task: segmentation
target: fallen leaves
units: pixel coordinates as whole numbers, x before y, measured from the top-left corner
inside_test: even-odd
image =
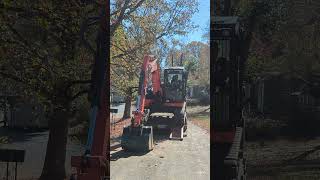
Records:
[[[110,138],[111,140],[119,137],[122,135],[123,127],[130,125],[130,118],[127,119],[119,121],[121,119],[116,120],[117,123],[115,124],[111,124],[110,127]]]
[[[195,125],[207,131],[208,132],[210,132],[210,120],[204,120],[192,119],[191,122]]]

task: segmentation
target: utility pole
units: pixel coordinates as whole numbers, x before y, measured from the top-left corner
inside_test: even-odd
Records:
[[[173,61],[173,54],[171,54],[171,64],[172,68],[174,64]]]

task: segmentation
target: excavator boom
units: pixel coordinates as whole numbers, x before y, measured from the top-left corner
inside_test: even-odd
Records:
[[[123,133],[121,141],[121,145],[123,149],[127,150],[136,151],[149,151],[153,149],[153,131],[151,126],[144,126],[143,123],[147,121],[149,114],[146,110],[145,107],[149,106],[156,101],[154,98],[149,98],[161,94],[160,79],[160,69],[158,65],[157,60],[153,56],[147,55],[144,57],[144,61],[141,68],[139,83],[137,102],[137,109],[133,112],[133,116],[131,126],[126,127],[123,129]]]
[[[137,101],[137,106],[136,104],[137,110],[133,111],[134,117],[134,122],[133,126],[136,127],[141,125],[144,115],[145,106],[149,106],[150,104],[154,102],[154,100],[152,99],[146,99],[147,94],[148,95],[159,95],[161,94],[160,79],[160,69],[158,65],[157,60],[152,56],[147,55],[144,57],[144,61],[142,65],[140,74],[138,94]]]

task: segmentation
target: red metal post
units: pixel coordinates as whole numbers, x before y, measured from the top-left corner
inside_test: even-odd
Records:
[[[86,159],[81,156],[73,156],[71,162],[73,167],[77,167],[77,180],[101,180],[101,177],[110,176],[109,165],[109,150],[110,145],[109,140],[110,126],[110,119],[108,115],[107,115],[109,104],[107,100],[106,91],[106,86],[101,95],[101,101],[100,106],[106,108],[102,108],[98,113],[94,135],[93,145],[91,155]],[[86,165],[82,165],[84,160],[88,160],[87,161]]]
[[[110,177],[110,167],[109,163],[110,157],[110,118],[108,114],[109,113],[110,103],[108,98],[109,94],[109,85],[110,80],[108,76],[109,74],[109,67],[107,62],[107,66],[105,74],[105,81],[103,87],[101,90],[99,105],[100,104],[96,120],[93,139],[93,143],[90,155],[85,157],[81,156],[71,156],[71,163],[72,167],[76,167],[77,171],[76,180],[100,180],[104,177]],[[103,31],[109,34],[109,28],[107,25],[107,20],[110,14],[109,7],[109,1],[107,0],[106,3],[106,10],[105,17],[101,17],[101,27]],[[109,53],[109,48],[101,51],[106,54],[101,55],[108,63]],[[102,37],[104,42],[107,43],[107,37]],[[108,48],[107,44],[104,48]]]

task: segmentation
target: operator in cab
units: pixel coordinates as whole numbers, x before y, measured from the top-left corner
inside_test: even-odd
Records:
[[[174,75],[171,80],[171,86],[175,88],[178,88],[179,86],[179,84],[178,75]]]
[[[219,92],[220,89],[228,87],[229,79],[227,71],[226,58],[222,57],[219,57],[216,63],[216,68],[214,77],[216,86],[216,92]]]

